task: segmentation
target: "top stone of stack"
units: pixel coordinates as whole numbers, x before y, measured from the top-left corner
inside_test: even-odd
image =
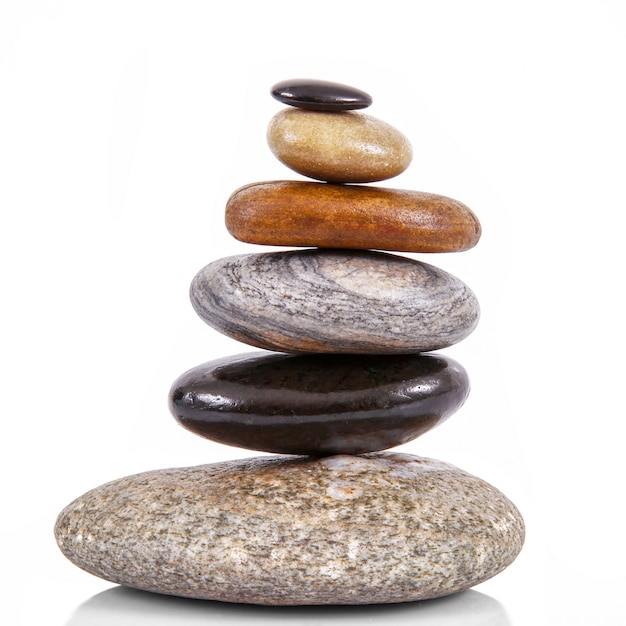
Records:
[[[363,91],[349,86],[338,83],[313,79],[292,79],[282,81],[274,85],[271,90],[272,96],[282,103],[303,109],[331,112],[335,112],[360,109],[366,108],[372,104],[372,97]]]
[[[290,106],[276,114],[268,125],[267,138],[270,149],[281,162],[296,172],[314,179],[334,183],[364,183],[386,180],[403,172],[412,161],[412,148],[407,138],[392,126],[376,118],[353,110],[368,107],[372,100],[368,94],[357,89],[336,83],[313,80],[292,80],[279,83],[272,88],[272,96]]]

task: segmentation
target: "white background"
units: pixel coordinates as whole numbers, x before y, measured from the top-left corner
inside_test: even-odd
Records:
[[[449,624],[621,624],[625,622],[623,484],[624,365],[623,244],[626,125],[626,4],[615,1],[553,1],[277,2],[0,0],[0,253],[2,432],[2,601],[3,623],[60,625],[289,622],[295,624],[392,620],[400,623]],[[516,562],[499,576],[477,587],[459,612],[457,601],[407,609],[348,613],[224,611],[211,603],[178,602],[108,590],[114,586],[79,570],[59,553],[51,533],[56,515],[71,500],[99,484],[138,471],[250,456],[249,452],[200,440],[178,426],[167,410],[167,393],[175,377],[199,363],[250,348],[221,336],[198,319],[188,301],[188,284],[198,269],[220,256],[269,249],[237,243],[225,230],[222,210],[231,191],[251,181],[301,178],[277,162],[265,143],[266,124],[282,106],[268,95],[274,82],[291,77],[325,78],[357,86],[374,95],[369,113],[398,127],[413,143],[414,159],[408,171],[383,185],[441,193],[464,201],[481,219],[484,234],[476,249],[460,254],[416,256],[456,274],[474,289],[483,307],[479,328],[462,343],[442,352],[458,359],[470,373],[473,389],[467,404],[444,425],[401,450],[451,462],[495,484],[520,507],[528,527],[526,546]]]

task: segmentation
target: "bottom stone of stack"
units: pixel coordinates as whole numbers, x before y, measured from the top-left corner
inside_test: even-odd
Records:
[[[515,559],[524,541],[524,523],[517,509],[501,492],[482,480],[442,461],[391,452],[377,452],[358,456],[342,455],[323,457],[264,456],[191,467],[157,470],[122,478],[88,492],[63,509],[54,528],[59,547],[73,563],[91,573],[112,582],[157,593],[194,598],[267,605],[372,604],[425,600],[465,590],[499,573]]]

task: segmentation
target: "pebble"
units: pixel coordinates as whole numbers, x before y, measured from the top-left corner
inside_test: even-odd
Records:
[[[312,182],[272,181],[249,184],[235,191],[228,200],[226,208],[226,226],[232,236],[247,243],[283,246],[307,246],[388,250],[410,252],[449,252],[466,250],[477,244],[481,234],[481,225],[473,212],[461,202],[444,196],[424,192],[358,185],[338,185]]]
[[[55,535],[60,549],[75,565],[110,582],[157,593],[202,599],[266,605],[313,605],[394,603],[429,599],[465,590],[499,573],[515,559],[524,542],[524,523],[516,508],[502,493],[484,481],[446,463],[405,454],[375,453],[361,456],[301,457],[265,456],[186,468],[157,470],[119,479],[84,494],[64,509],[56,520]]]
[[[453,360],[439,355],[291,355],[257,352],[216,360],[191,369],[174,382],[169,397],[171,411],[181,425],[194,433],[220,443],[265,452],[322,456],[338,454],[358,454],[386,449],[412,440],[438,425],[460,408],[469,393],[469,379],[463,367]]]
[[[412,149],[408,139],[391,125],[363,113],[350,111],[334,113],[291,108],[286,108],[276,114],[270,122],[267,132],[267,140],[270,148],[276,157],[289,168],[305,176],[324,181],[338,183],[357,183],[379,181],[391,178],[403,172],[412,161]]]
[[[479,306],[475,295],[462,281],[437,267],[412,259],[380,252],[321,249],[307,249],[233,256],[220,259],[204,267],[193,279],[190,292],[191,302],[199,316],[208,324],[229,337],[257,347],[284,352],[311,352],[369,354],[403,354],[435,350],[455,344],[470,334],[478,322]]]
[[[275,84],[271,90],[272,97],[285,104],[304,109],[323,111],[340,111],[361,109],[366,108],[372,104],[372,96],[358,89],[340,83],[311,79],[289,79]]]

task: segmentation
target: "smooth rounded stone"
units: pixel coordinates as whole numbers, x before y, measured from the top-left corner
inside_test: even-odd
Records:
[[[204,321],[227,336],[254,346],[276,351],[369,354],[404,354],[436,350],[455,344],[471,333],[479,319],[479,305],[473,292],[459,279],[434,266],[401,256],[377,252],[355,250],[308,249],[302,250],[240,255],[220,259],[204,267],[193,279],[190,291],[192,306]]]
[[[169,395],[170,410],[181,425],[194,433],[220,443],[265,452],[314,455],[355,454],[383,450],[412,440],[438,425],[460,408],[469,393],[469,379],[463,367],[452,359],[437,355],[291,355],[256,352],[217,360],[197,366],[175,380]]]
[[[292,108],[287,108],[277,113],[270,122],[267,132],[267,141],[272,152],[286,166],[305,176],[320,180],[337,183],[355,183],[379,181],[391,178],[403,172],[412,161],[412,148],[407,138],[392,126],[371,116],[357,112],[323,112]]]
[[[515,559],[524,541],[524,523],[516,507],[492,485],[451,465],[435,460],[397,453],[374,453],[362,456],[302,457],[266,456],[193,467],[158,470],[122,478],[88,492],[66,507],[58,517],[54,531],[60,549],[77,566],[111,582],[162,594],[230,602],[275,605],[367,604],[407,602],[439,597],[467,589],[499,573]]]
[[[321,111],[340,111],[362,109],[372,105],[372,97],[364,91],[339,83],[313,79],[288,79],[275,84],[271,90],[271,95],[280,102],[299,108]]]
[[[449,252],[466,250],[477,244],[481,234],[481,227],[478,219],[470,209],[460,202],[444,196],[424,192],[357,185],[340,185],[312,182],[271,181],[250,184],[235,191],[228,200],[226,208],[226,227],[237,240],[255,244],[272,245],[391,250],[409,252]]]

